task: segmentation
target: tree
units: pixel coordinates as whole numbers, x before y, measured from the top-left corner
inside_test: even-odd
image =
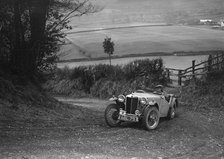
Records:
[[[114,50],[114,45],[115,45],[113,41],[112,42],[111,38],[107,37],[104,39],[103,45],[104,51],[104,53],[108,54],[110,63],[111,66],[111,55],[113,54]]]
[[[0,1],[0,37],[3,41],[0,41],[0,57],[6,53],[7,53],[10,64],[16,68],[17,72],[22,72],[27,74],[32,75],[40,69],[46,68],[57,59],[56,54],[59,48],[59,44],[63,43],[63,39],[66,35],[64,32],[65,29],[71,29],[68,24],[70,19],[75,16],[81,16],[85,14],[96,12],[100,9],[90,3],[90,0],[8,0],[6,1]]]

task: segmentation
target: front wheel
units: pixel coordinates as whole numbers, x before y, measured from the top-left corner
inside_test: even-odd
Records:
[[[105,111],[104,117],[105,115],[105,120],[108,126],[113,127],[119,126],[121,122],[122,121],[118,120],[119,114],[119,106],[116,104],[112,104],[108,105]]]
[[[157,108],[155,107],[150,107],[144,111],[143,123],[146,129],[148,130],[152,130],[156,128],[158,126],[160,117],[159,116],[159,112]]]

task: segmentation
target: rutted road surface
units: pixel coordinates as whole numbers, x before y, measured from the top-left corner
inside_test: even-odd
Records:
[[[137,124],[129,123],[124,123],[121,127],[115,128],[109,128],[105,123],[103,115],[106,106],[109,102],[108,101],[85,98],[79,99],[74,99],[61,97],[57,97],[58,100],[67,103],[77,106],[81,106],[89,112],[90,117],[83,120],[77,125],[66,125],[62,128],[42,129],[29,130],[32,134],[25,131],[20,140],[6,139],[7,143],[0,147],[0,158],[8,157],[21,158],[84,158],[88,159],[101,158],[130,158],[135,159],[142,158],[165,159],[169,159],[178,158],[182,159],[191,158],[203,159],[205,158],[224,159],[224,123],[222,119],[222,114],[213,114],[215,113],[205,114],[192,111],[185,106],[181,106],[178,111],[178,116],[172,120],[162,119],[157,129],[152,131],[147,131]]]

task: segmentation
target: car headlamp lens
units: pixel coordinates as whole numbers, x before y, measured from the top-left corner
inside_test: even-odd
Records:
[[[147,100],[144,98],[143,97],[140,101],[141,106],[142,105],[146,105],[147,104]]]
[[[118,101],[122,103],[125,102],[125,96],[123,95],[119,95],[118,97]]]
[[[136,110],[135,113],[136,116],[140,116],[140,111],[138,110]]]

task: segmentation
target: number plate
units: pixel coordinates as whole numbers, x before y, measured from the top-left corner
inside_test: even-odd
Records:
[[[135,115],[129,114],[125,114],[127,115],[119,115],[119,118],[117,119],[124,121],[137,122],[139,121],[139,118]]]

